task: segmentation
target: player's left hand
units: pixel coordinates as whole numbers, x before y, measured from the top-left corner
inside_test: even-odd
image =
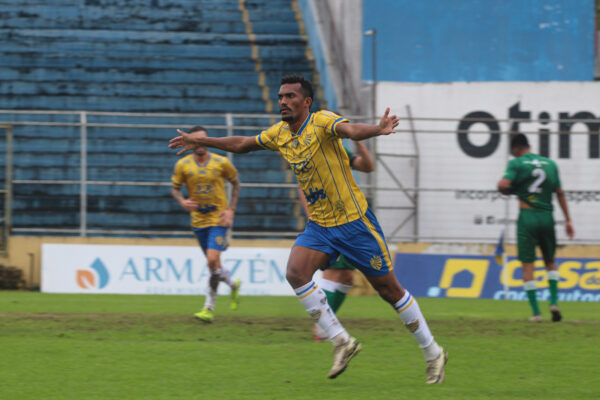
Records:
[[[399,123],[399,118],[395,115],[389,116],[390,108],[388,107],[380,121],[379,125],[380,131],[380,135],[387,135],[395,132],[394,129]]]
[[[228,208],[220,213],[219,218],[220,216],[220,226],[225,227],[230,227],[233,225],[234,215],[234,211],[230,208]]]
[[[182,148],[176,155],[180,155],[184,153],[189,150],[194,150],[198,145],[194,143],[193,138],[193,133],[187,133],[179,129],[176,131],[181,135],[176,137],[175,137],[170,140],[169,148],[173,149],[177,149]]]

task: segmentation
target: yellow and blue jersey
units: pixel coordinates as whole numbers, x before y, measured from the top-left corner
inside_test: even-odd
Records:
[[[297,133],[292,133],[287,122],[279,122],[256,136],[256,143],[264,149],[279,152],[290,165],[306,198],[312,220],[322,227],[338,226],[357,220],[365,215],[367,208],[367,202],[352,175],[348,156],[336,131],[337,124],[349,121],[334,113],[324,110],[310,113]]]
[[[197,163],[192,154],[182,158],[176,163],[172,180],[173,187],[179,191],[184,184],[188,191],[188,198],[196,201],[199,205],[198,210],[191,213],[191,227],[196,228],[202,228],[210,226],[218,226],[220,222],[219,213],[228,208],[225,180],[234,181],[238,176],[237,170],[227,158],[210,152],[209,159],[203,164]]]

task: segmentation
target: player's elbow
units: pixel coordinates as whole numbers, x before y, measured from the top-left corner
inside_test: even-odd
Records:
[[[368,173],[370,173],[374,171],[375,169],[374,165],[371,163],[368,164],[364,166],[363,172]]]

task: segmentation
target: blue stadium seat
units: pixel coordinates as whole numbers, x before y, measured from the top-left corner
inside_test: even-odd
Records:
[[[294,73],[313,79],[314,62],[307,59],[306,38],[301,36],[296,14],[290,0],[248,0],[244,2],[252,26],[253,40],[247,35],[239,0],[162,0],[149,3],[144,0],[0,0],[0,109],[19,110],[74,110],[161,113],[234,113],[263,114],[267,111],[266,92],[275,106],[281,76]],[[227,130],[211,127],[225,124],[224,117],[141,117],[87,114],[87,122],[94,124],[151,124],[174,125],[170,128],[127,128],[89,126],[86,131],[87,155],[87,178],[93,181],[123,181],[162,182],[160,186],[87,185],[88,228],[94,229],[185,230],[189,225],[189,217],[171,197],[169,182],[177,156],[166,147],[166,140],[176,134],[176,127],[209,126],[209,136],[227,136]],[[24,126],[16,124],[14,128],[13,178],[17,180],[80,180],[80,162],[81,128],[77,126]],[[79,228],[79,185],[63,183],[50,185],[14,184],[13,227]],[[265,188],[243,187],[234,229],[248,232],[296,230],[298,226],[297,205],[294,188]],[[290,179],[291,175],[277,153],[262,151],[247,155],[232,155],[243,183],[280,183]],[[32,121],[78,123],[80,115],[15,114],[0,114],[0,122]],[[279,119],[236,117],[233,135],[253,136]],[[0,141],[0,174],[4,171],[5,141]],[[261,69],[253,58],[252,45],[257,45]],[[264,72],[266,89],[259,84]],[[315,99],[313,110],[319,108],[319,100]]]

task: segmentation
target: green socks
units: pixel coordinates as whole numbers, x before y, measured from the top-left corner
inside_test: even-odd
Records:
[[[524,288],[527,294],[528,299],[533,313],[533,315],[541,315],[541,313],[538,305],[537,298],[536,282],[537,281],[534,280],[530,281],[524,282]]]
[[[549,302],[550,306],[557,305],[558,297],[558,287],[559,275],[558,271],[554,270],[548,271],[547,276],[547,277],[549,285],[550,295],[550,300]]]
[[[330,307],[333,311],[335,313],[337,313],[338,309],[340,308],[346,297],[346,293],[341,292],[336,290],[332,292],[328,290],[324,289],[323,291],[325,292],[327,299],[327,301]]]

